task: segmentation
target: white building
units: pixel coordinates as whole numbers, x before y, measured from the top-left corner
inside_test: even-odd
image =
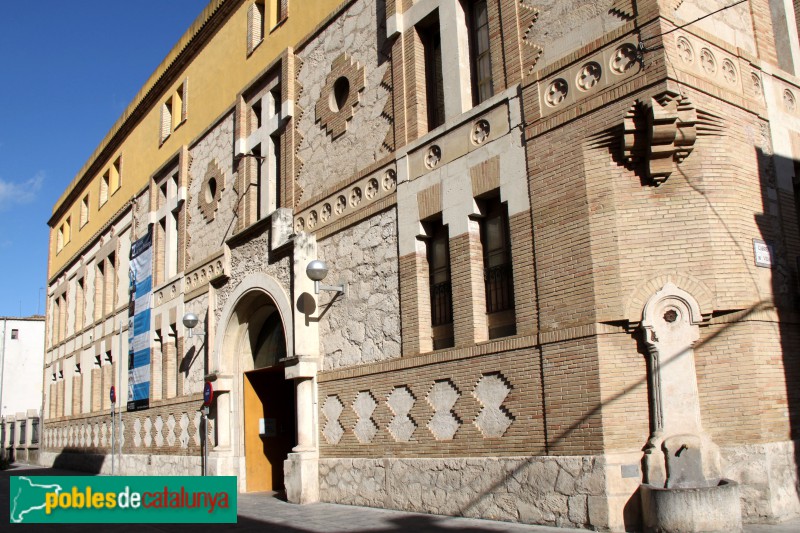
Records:
[[[44,348],[45,320],[43,316],[33,316],[24,318],[8,317],[0,317],[0,419],[2,423],[0,430],[0,442],[2,442],[2,452],[7,455],[12,454],[16,460],[35,461],[38,455],[39,415],[42,403],[42,380],[41,369],[43,364]]]

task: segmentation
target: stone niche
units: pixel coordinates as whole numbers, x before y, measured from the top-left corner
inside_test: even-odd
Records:
[[[643,518],[646,531],[675,532],[716,531],[741,531],[741,513],[738,483],[720,478],[720,451],[704,430],[701,423],[694,354],[694,346],[699,338],[699,324],[703,320],[698,303],[692,295],[669,282],[648,299],[643,312],[641,325],[648,351],[648,373],[650,392],[651,435],[645,448],[644,462],[646,483],[641,486]]]

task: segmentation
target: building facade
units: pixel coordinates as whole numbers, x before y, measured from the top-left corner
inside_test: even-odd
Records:
[[[726,478],[740,482],[742,517],[747,521],[781,520],[800,513],[796,444],[800,414],[798,340],[800,229],[797,163],[800,158],[800,44],[794,4],[786,0],[715,1],[633,0],[317,0],[213,0],[176,45],[56,204],[51,220],[42,462],[109,470],[111,449],[110,386],[123,406],[120,469],[127,474],[200,474],[202,434],[208,434],[210,473],[238,476],[240,491],[285,489],[290,502],[323,501],[616,531],[639,526],[641,483],[670,486],[684,470],[704,482]],[[199,411],[206,380],[216,391],[206,427]],[[330,269],[320,288],[305,270],[317,258]],[[190,333],[181,320],[189,312],[201,319]],[[145,309],[151,316],[137,327],[129,318]],[[139,247],[147,250],[152,263],[138,261]]]
[[[9,459],[34,463],[38,462],[40,413],[42,404],[42,371],[45,347],[45,316],[31,316],[29,317],[0,317],[0,454]]]

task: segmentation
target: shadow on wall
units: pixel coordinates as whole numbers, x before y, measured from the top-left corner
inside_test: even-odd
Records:
[[[99,474],[107,458],[105,454],[89,453],[79,449],[73,448],[65,448],[57,455],[51,468],[60,469],[77,470],[93,474]]]
[[[765,153],[760,147],[756,152],[758,159],[762,191],[762,213],[754,217],[761,234],[761,240],[769,249],[771,260],[772,293],[778,321],[789,425],[789,434],[776,436],[775,440],[782,440],[787,437],[795,442],[794,453],[795,472],[798,491],[800,495],[800,328],[798,322],[800,318],[800,161],[775,154]],[[791,176],[792,183],[778,183]]]
[[[760,235],[752,237],[771,245],[772,259],[771,274],[771,294],[760,294],[757,301],[748,308],[727,311],[738,312],[738,317],[713,332],[707,333],[693,347],[696,354],[701,354],[704,346],[713,342],[723,335],[729,335],[739,327],[746,327],[745,321],[756,319],[762,312],[774,312],[778,318],[777,333],[780,337],[783,376],[780,391],[764,391],[766,395],[752,400],[767,404],[772,396],[777,401],[786,395],[789,428],[782,428],[779,423],[773,428],[766,428],[759,437],[762,442],[783,442],[790,439],[795,441],[794,458],[797,480],[800,480],[800,407],[800,328],[797,321],[800,316],[800,182],[800,161],[789,160],[758,150],[759,174],[763,200],[762,213],[755,216]],[[602,409],[621,400],[648,380],[645,374],[638,381],[602,403],[596,405],[573,423],[556,434],[547,434],[547,448],[551,449],[560,443],[573,437],[574,433],[600,414]],[[728,238],[739,246],[739,253],[745,265],[754,265],[754,243],[744,241],[740,229],[730,225],[707,197],[703,188],[695,185],[690,177],[683,174],[684,178],[697,193],[705,197],[713,217],[724,229]],[[625,505],[623,513],[626,530],[633,531],[641,525],[640,497],[638,489]],[[464,515],[474,508],[478,507],[508,480],[519,473],[519,469],[510,472],[501,480],[461,508],[459,514]],[[795,177],[792,192],[777,188],[775,165],[788,166]],[[631,341],[636,343],[641,356],[647,358],[648,351],[640,330],[631,331]],[[751,266],[749,270],[757,288],[760,267]],[[760,357],[758,344],[751,346],[752,358]],[[648,398],[652,403],[652,392],[648,383]],[[642,435],[642,446],[646,445],[648,435]],[[774,383],[775,376],[770,376],[766,383]]]

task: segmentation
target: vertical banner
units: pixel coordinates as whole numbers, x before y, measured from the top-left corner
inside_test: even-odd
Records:
[[[150,357],[151,304],[152,282],[152,244],[153,224],[148,226],[146,235],[134,242],[131,247],[130,262],[129,339],[129,350],[128,359],[129,377],[127,410],[131,411],[148,408],[150,391]]]

